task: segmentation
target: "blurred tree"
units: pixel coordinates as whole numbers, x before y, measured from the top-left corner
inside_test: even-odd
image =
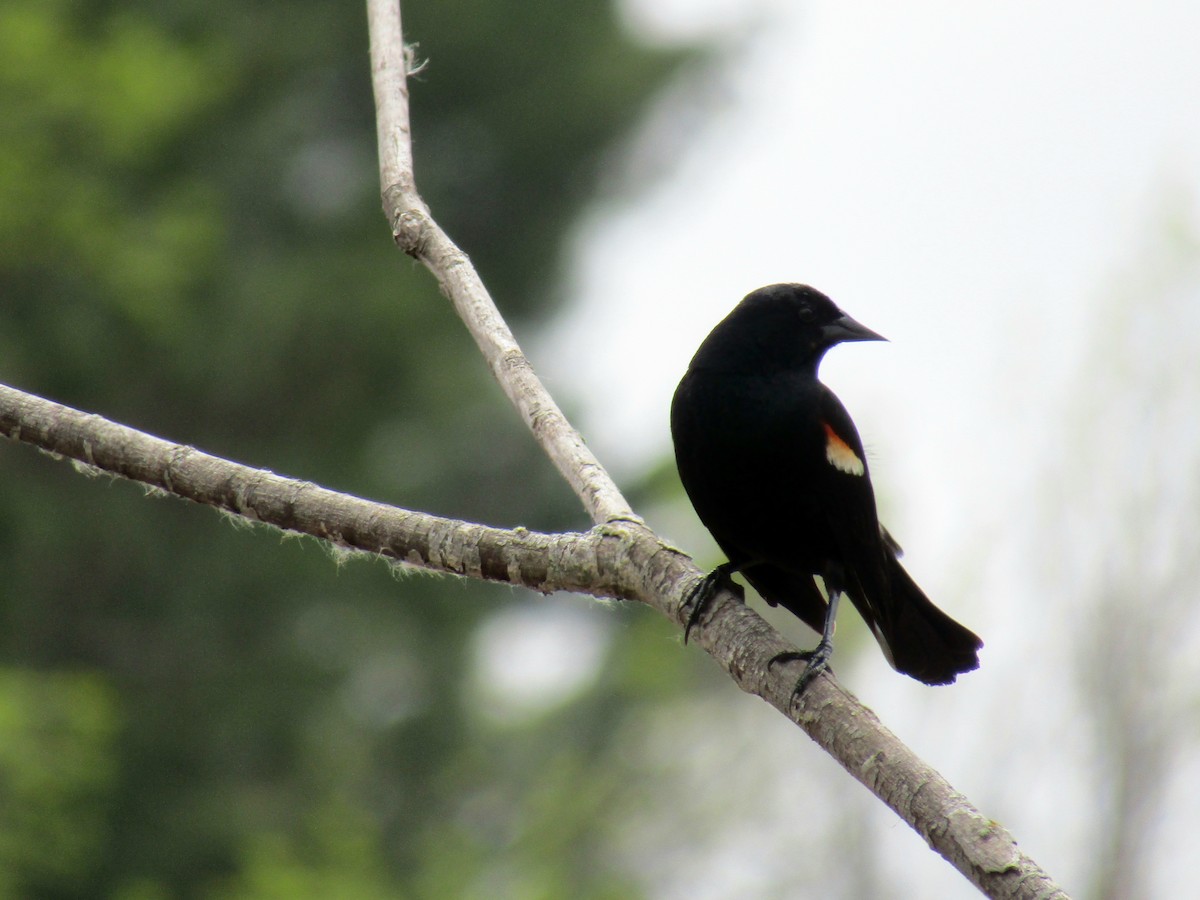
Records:
[[[625,896],[628,886],[587,849],[614,784],[592,771],[619,732],[620,702],[645,678],[663,623],[638,621],[582,701],[500,726],[479,714],[470,639],[503,590],[423,577],[396,581],[382,565],[338,567],[312,545],[235,530],[183,505],[146,502],[132,486],[87,480],[11,445],[0,448],[0,746],[1,897],[492,896],[494,886],[518,886],[521,896]],[[0,9],[0,326],[0,379],[221,454],[404,505],[489,522],[556,528],[586,524],[569,492],[537,452],[429,278],[393,249],[379,208],[364,10],[358,5],[304,0],[280,6],[186,0],[11,0]],[[544,316],[566,225],[587,199],[603,154],[681,57],[634,45],[606,2],[510,5],[465,0],[409,4],[405,24],[430,66],[412,86],[419,180],[438,217],[468,250],[518,327]],[[656,667],[659,685],[672,684],[670,667]]]
[[[115,698],[101,676],[90,674],[44,674],[7,670],[0,673],[0,773],[0,794],[4,801],[0,806],[0,896],[24,896],[23,890],[30,882],[45,885],[57,891],[69,891],[71,884],[102,864],[106,818],[114,784],[113,746],[118,727]]]
[[[1194,715],[1200,700],[1195,636],[1200,634],[1200,436],[1194,413],[1200,400],[1200,357],[1197,353],[1200,316],[1200,243],[1186,206],[1193,198],[1170,186],[1131,261],[1110,277],[1088,323],[1086,350],[1069,407],[1063,411],[1070,456],[1047,453],[1057,464],[1045,474],[1044,494],[1056,500],[1056,515],[1043,531],[1063,536],[1043,564],[1062,599],[1052,634],[1069,635],[1078,707],[1071,719],[1087,735],[1083,792],[1095,806],[1087,818],[1090,856],[1088,896],[1108,900],[1171,894],[1170,881],[1155,881],[1168,868],[1159,834],[1174,820],[1191,821],[1194,794],[1194,765],[1200,754]]]

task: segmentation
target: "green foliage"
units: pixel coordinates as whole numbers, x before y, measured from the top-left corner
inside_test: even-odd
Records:
[[[0,669],[0,897],[23,897],[35,884],[66,892],[74,881],[102,864],[107,810],[117,775],[114,750],[118,729],[117,700],[103,678],[95,674],[41,673]]]
[[[322,900],[335,897],[389,900],[400,895],[397,884],[389,877],[378,852],[379,840],[376,822],[353,803],[335,801],[311,811],[295,834],[265,833],[254,835],[244,847],[237,874],[213,889],[209,895],[216,900]]]
[[[215,191],[196,176],[182,173],[165,185],[157,181],[163,157],[173,152],[194,122],[229,89],[218,47],[185,48],[136,15],[115,15],[88,27],[74,3],[17,1],[0,10],[0,89],[8,99],[0,136],[0,207],[7,212],[0,222],[0,265],[9,272],[91,283],[116,310],[146,328],[170,324],[191,281],[215,260],[220,248],[220,222],[213,209]]]
[[[521,598],[503,589],[414,575],[396,579],[384,564],[337,565],[316,544],[229,526],[215,515],[105,479],[88,479],[23,447],[1,445],[0,456],[0,721],[0,885],[15,896],[66,898],[484,896],[491,885],[518,885],[522,896],[627,896],[627,887],[590,852],[622,787],[603,771],[626,701],[647,684],[678,685],[682,669],[647,665],[646,649],[668,647],[665,626],[623,609],[611,614],[625,630],[605,677],[579,702],[507,729],[488,724],[469,688],[472,636],[488,612]],[[549,528],[586,526],[577,503],[531,443],[430,278],[393,248],[379,205],[364,11],[361,4],[9,0],[0,16],[0,380],[211,451],[402,505],[501,524]],[[405,26],[431,64],[412,87],[419,180],[438,217],[479,264],[501,305],[520,325],[544,317],[563,235],[587,198],[604,153],[676,60],[630,43],[606,2],[508,4],[461,0],[407,4]]]

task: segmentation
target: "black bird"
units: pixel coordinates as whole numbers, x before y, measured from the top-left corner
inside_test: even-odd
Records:
[[[840,342],[885,340],[844,313],[827,296],[803,284],[775,284],[752,292],[709,334],[696,353],[672,400],[671,427],[680,478],[698,515],[728,558],[693,590],[689,629],[719,584],[737,590],[729,576],[739,571],[770,605],[784,607],[823,636],[815,649],[798,657],[809,662],[796,689],[797,694],[828,664],[839,596],[848,596],[873,633],[892,667],[926,684],[952,684],[958,674],[978,668],[979,637],[934,606],[899,563],[900,548],[879,523],[864,448],[851,418],[837,397],[818,380],[818,367],[826,351]],[[814,574],[823,579],[828,603],[815,585]]]

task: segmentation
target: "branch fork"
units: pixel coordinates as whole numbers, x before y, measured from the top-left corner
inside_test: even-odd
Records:
[[[398,0],[367,0],[383,206],[397,246],[430,270],[474,337],[491,370],[535,438],[576,493],[595,526],[587,532],[551,534],[468,523],[380,504],[232,462],[0,385],[0,435],[240,517],[410,565],[471,578],[523,586],[544,593],[562,590],[646,603],[683,627],[688,619],[687,598],[703,573],[682,553],[661,540],[639,518],[541,383],[465,254],[440,228],[416,189],[409,126],[407,76],[417,68],[412,48],[404,45]],[[986,818],[880,723],[875,715],[829,676],[817,678],[793,705],[795,674],[788,665],[769,665],[772,659],[795,648],[728,590],[720,590],[692,630],[693,638],[743,690],[761,697],[794,722],[989,897],[1062,899],[1067,896],[1000,825]]]

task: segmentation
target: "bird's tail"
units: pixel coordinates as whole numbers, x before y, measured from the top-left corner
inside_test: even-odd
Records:
[[[958,674],[977,669],[979,664],[977,651],[984,645],[979,637],[935,606],[908,574],[900,563],[889,556],[891,598],[887,608],[872,625],[872,631],[892,666],[898,671],[929,685],[951,684],[955,681]]]

